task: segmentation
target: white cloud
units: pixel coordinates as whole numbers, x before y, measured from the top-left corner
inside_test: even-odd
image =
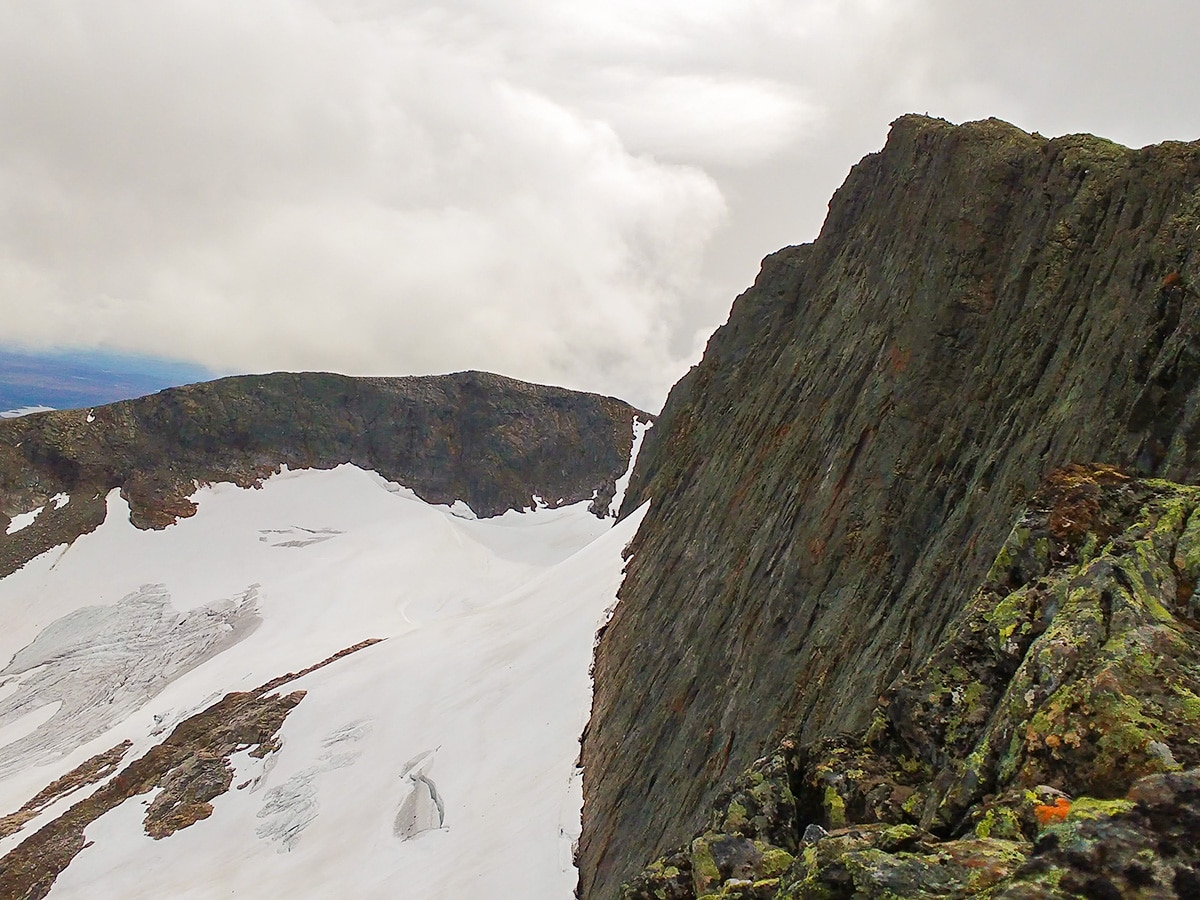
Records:
[[[1200,10],[1154,0],[1133,11],[1109,2],[951,4],[950,0],[659,0],[649,3],[566,0],[452,0],[437,6],[406,0],[109,0],[50,0],[0,7],[0,273],[7,339],[42,344],[90,344],[187,357],[221,369],[326,368],[353,373],[409,373],[475,368],[609,392],[655,408],[767,252],[815,234],[829,196],[855,160],[880,146],[891,118],[910,110],[961,119],[997,114],[1047,133],[1086,129],[1138,143],[1200,131],[1200,63],[1165,46],[1200,25]]]
[[[725,211],[713,179],[694,168],[631,154],[611,127],[507,76],[501,51],[462,20],[440,14],[334,21],[315,6],[280,1],[263,5],[176,3],[15,7],[2,14],[0,115],[14,127],[1,141],[3,282],[23,302],[8,318],[8,336],[30,341],[104,344],[188,356],[225,370],[298,367],[393,373],[486,367],[525,377],[624,392],[652,404],[681,366],[666,349],[707,240]]]

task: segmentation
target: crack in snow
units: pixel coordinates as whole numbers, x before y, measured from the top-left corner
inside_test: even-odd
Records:
[[[341,726],[322,739],[321,745],[327,749],[319,757],[321,763],[298,772],[282,784],[268,790],[256,817],[269,820],[256,828],[256,834],[260,839],[281,842],[279,853],[290,852],[300,840],[302,833],[317,816],[319,809],[317,797],[319,775],[353,765],[361,755],[361,750],[354,749],[338,752],[347,742],[358,742],[368,735],[372,726],[371,719],[360,719]],[[257,789],[257,782],[250,790]]]
[[[50,623],[32,642],[17,652],[0,675],[20,678],[18,688],[0,701],[0,729],[13,725],[47,704],[60,703],[54,713],[31,732],[0,747],[0,778],[16,771],[35,760],[40,763],[63,757],[129,715],[182,675],[245,638],[259,625],[256,584],[236,599],[220,601],[182,613],[172,608],[170,595],[162,584],[150,584],[133,591],[115,605],[82,607]]]
[[[434,781],[427,775],[432,766],[437,750],[423,752],[407,762],[400,773],[410,784],[409,792],[401,802],[394,821],[393,834],[404,842],[430,831],[445,828],[445,805]]]
[[[259,541],[273,547],[284,547],[295,548],[308,546],[326,541],[344,533],[340,530],[329,528],[312,529],[299,526],[294,526],[284,529],[259,529]]]

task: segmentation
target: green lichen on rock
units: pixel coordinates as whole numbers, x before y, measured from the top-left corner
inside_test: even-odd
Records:
[[[730,786],[719,795],[708,821],[708,832],[733,834],[769,845],[795,851],[800,836],[794,828],[797,817],[794,787],[800,765],[795,742],[785,739],[773,753],[756,761],[746,772],[734,779]]]
[[[896,121],[884,149],[863,159],[833,198],[818,240],[769,255],[694,369],[675,387],[643,448],[624,503],[627,512],[654,498],[635,541],[619,607],[597,650],[593,719],[582,748],[587,798],[580,847],[581,896],[607,899],[646,860],[684,843],[701,822],[723,784],[788,732],[805,743],[869,727],[881,692],[931,659],[982,583],[991,583],[998,603],[1025,583],[1026,593],[980,637],[986,665],[995,658],[983,641],[1014,638],[997,679],[1003,685],[1052,614],[1057,586],[1036,584],[1063,563],[1080,565],[1103,553],[1113,535],[1089,516],[1103,488],[1094,476],[1064,486],[1057,535],[1021,521],[1006,554],[996,555],[1045,473],[1070,461],[1097,460],[1184,483],[1200,479],[1200,274],[1200,143],[1129,149],[1077,135],[1049,140],[991,120],[956,126],[923,116]],[[960,762],[979,745],[970,713],[944,728],[953,741],[946,758]],[[965,778],[988,777],[991,754],[1009,755],[1013,736],[990,743]],[[990,683],[978,661],[960,659],[972,683]],[[1173,608],[1191,601],[1193,564]],[[957,685],[934,686],[941,705]]]
[[[849,897],[888,900],[903,898],[964,897],[978,895],[1014,872],[1027,859],[1029,845],[1018,842],[969,838],[953,841],[940,841],[914,828],[903,832],[904,840],[897,843],[898,828],[865,824],[833,833],[816,842],[781,880],[777,900],[832,900]]]
[[[829,898],[1114,896],[1140,885],[1157,885],[1147,896],[1200,896],[1200,853],[1193,838],[1200,826],[1200,645],[1188,587],[1200,549],[1200,488],[1133,478],[1105,466],[1072,466],[1052,474],[1030,502],[986,581],[927,662],[886,690],[866,732],[803,744],[791,738],[744,775],[688,852],[697,897],[718,896],[768,876],[761,864],[774,851],[759,843],[756,863],[737,873],[712,853],[749,832],[746,793],[769,783],[788,802],[758,807],[753,835],[782,838],[789,859],[773,893],[727,894],[791,900]],[[1156,840],[1179,832],[1193,835],[1187,850]],[[1121,840],[1142,854],[1107,849]],[[722,822],[738,832],[722,841]]]
[[[974,826],[974,832],[977,837],[984,840],[995,838],[1011,840],[1019,840],[1023,835],[1023,829],[1021,817],[1018,811],[1008,805],[1000,805],[982,810],[980,815]]]

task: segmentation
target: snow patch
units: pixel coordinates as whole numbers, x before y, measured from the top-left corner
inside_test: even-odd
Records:
[[[61,509],[69,503],[70,498],[68,494],[64,493],[58,493],[51,498],[51,502],[56,510]]]
[[[113,491],[104,524],[60,553],[44,554],[0,582],[0,662],[15,652],[43,667],[10,676],[22,685],[5,699],[5,676],[0,674],[0,710],[38,676],[73,686],[47,651],[53,646],[81,665],[114,657],[133,686],[150,682],[153,698],[123,682],[106,690],[118,698],[139,694],[99,736],[61,761],[0,775],[0,796],[21,802],[90,754],[131,738],[127,760],[137,759],[189,715],[233,691],[246,691],[371,636],[387,640],[280,688],[307,692],[281,726],[278,749],[261,759],[235,752],[231,790],[212,799],[213,815],[156,842],[142,832],[142,803],[127,802],[87,827],[89,846],[54,881],[50,900],[205,900],[218,896],[395,896],[398,888],[413,900],[461,900],[501,884],[509,897],[568,898],[577,883],[570,850],[579,833],[578,740],[590,706],[589,662],[596,628],[622,580],[622,551],[638,527],[641,511],[615,524],[588,513],[588,502],[482,519],[464,518],[374,474],[347,465],[330,471],[280,472],[255,491],[217,483],[197,490],[198,513],[163,531],[139,531],[128,522],[128,505]],[[223,635],[212,599],[239,596],[255,583],[258,627],[183,672],[191,641],[174,656],[158,638],[186,618]],[[113,610],[144,585],[158,585],[169,600],[156,617],[138,613],[143,630],[116,627],[95,609]],[[28,737],[43,740],[76,728],[66,709],[81,687],[39,695],[39,702],[64,700],[62,708]],[[91,637],[51,641],[53,625],[89,610]],[[141,654],[160,661],[145,667],[130,658]],[[175,675],[152,677],[165,661]],[[91,706],[110,706],[98,688]]]
[[[44,506],[40,506],[28,512],[18,514],[13,516],[6,530],[6,534],[10,535],[19,531],[33,524],[33,523],[44,509]]]
[[[626,470],[617,480],[615,486],[615,492],[608,511],[609,516],[614,518],[618,515],[632,476],[637,458],[639,454],[646,432],[654,426],[652,421],[643,421],[635,417],[633,425],[633,441],[631,449],[629,464]]]
[[[48,411],[52,411],[53,407],[43,406],[27,406],[3,411],[0,411],[0,419],[16,418],[36,413]]]

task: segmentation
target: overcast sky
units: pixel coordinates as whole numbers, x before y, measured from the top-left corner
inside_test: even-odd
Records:
[[[830,195],[859,157],[882,146],[890,120],[910,110],[961,121],[995,115],[1048,135],[1088,130],[1131,145],[1200,137],[1200,5],[1189,0],[978,0],[448,0],[440,4],[383,0],[0,0],[0,290],[4,342],[31,346],[93,346],[189,359],[223,372],[321,368],[353,374],[420,374],[474,368],[612,394],[655,410],[770,251],[815,237]]]

